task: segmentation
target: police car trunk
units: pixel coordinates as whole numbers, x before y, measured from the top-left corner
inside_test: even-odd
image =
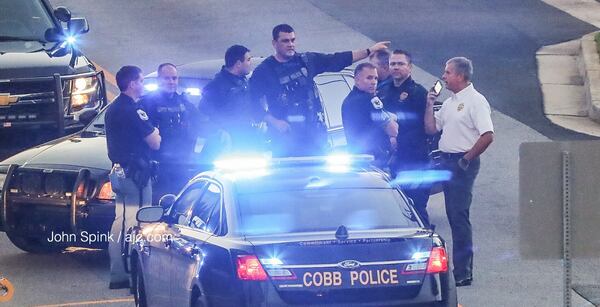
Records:
[[[238,206],[241,231],[253,247],[254,255],[237,255],[237,274],[241,280],[268,280],[278,295],[267,294],[267,301],[278,304],[280,299],[287,304],[342,304],[368,302],[392,303],[407,302],[427,302],[443,300],[440,273],[447,275],[448,265],[445,249],[440,238],[429,230],[424,229],[403,195],[397,189],[391,188],[381,173],[348,171],[335,172],[282,169],[272,172],[267,179],[248,181],[241,188],[238,183]]]

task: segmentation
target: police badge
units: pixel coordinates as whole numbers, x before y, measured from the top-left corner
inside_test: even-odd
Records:
[[[371,102],[374,108],[378,110],[383,108],[383,102],[379,99],[380,98],[376,96],[371,99]]]
[[[464,108],[464,103],[460,103],[457,108],[458,113],[459,112],[463,110]]]
[[[399,97],[399,101],[402,102],[406,100],[408,98],[409,94],[406,92],[402,92]]]

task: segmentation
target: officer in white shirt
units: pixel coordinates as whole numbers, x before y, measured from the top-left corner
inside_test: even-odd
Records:
[[[445,206],[452,232],[454,274],[457,286],[466,286],[471,285],[473,278],[473,249],[471,224],[469,218],[469,212],[472,199],[472,188],[480,166],[479,156],[484,152],[493,141],[494,134],[490,107],[487,99],[476,90],[471,82],[473,71],[472,63],[469,59],[462,57],[456,57],[447,61],[442,78],[447,88],[454,94],[444,102],[441,109],[434,114],[433,107],[437,95],[432,92],[428,94],[425,115],[425,129],[428,134],[442,133],[439,143],[439,148],[442,153],[444,167],[452,172],[452,178],[444,184]]]

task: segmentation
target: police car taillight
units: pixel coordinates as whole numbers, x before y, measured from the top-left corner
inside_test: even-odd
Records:
[[[263,281],[267,280],[267,275],[259,260],[256,256],[252,255],[238,255],[237,260],[237,272],[238,278],[242,280]]]
[[[441,247],[433,247],[430,253],[430,256],[428,261],[426,273],[442,273],[448,271],[448,260],[445,248]]]

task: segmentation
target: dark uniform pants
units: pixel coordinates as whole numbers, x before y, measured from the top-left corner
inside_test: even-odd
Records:
[[[452,234],[454,275],[456,280],[462,280],[468,278],[472,278],[473,260],[473,252],[472,229],[470,221],[470,208],[472,200],[472,188],[480,167],[480,162],[479,158],[473,159],[466,171],[459,168],[457,162],[465,153],[459,154],[442,154],[444,167],[452,172],[452,178],[444,184],[445,207]]]
[[[110,284],[117,284],[129,282],[129,276],[125,270],[123,254],[129,252],[124,250],[124,247],[130,245],[126,241],[131,239],[126,236],[128,231],[134,226],[137,225],[136,214],[140,206],[140,190],[133,181],[132,179],[123,177],[113,176],[116,167],[113,167],[110,178],[113,187],[119,187],[116,189],[115,212],[115,219],[111,228],[111,239],[109,243],[110,271]],[[150,206],[152,191],[150,181],[142,190],[142,206]]]
[[[327,133],[325,129],[314,128],[310,129],[299,129],[292,126],[291,131],[283,134],[275,132],[271,134],[271,148],[273,157],[314,156],[319,156],[327,154]]]
[[[414,208],[418,213],[426,226],[430,225],[429,217],[426,209],[431,189],[431,183],[418,182],[419,178],[415,178],[415,183],[410,183],[404,184],[400,187],[407,197],[411,198],[414,204]],[[390,169],[393,178],[403,171],[422,171],[430,169],[429,160],[424,154],[422,157],[407,156],[397,155],[390,164]]]
[[[152,195],[152,205],[158,205],[161,197],[167,194],[172,194],[177,195],[185,185],[191,179],[192,175],[188,167],[177,165],[171,165],[160,162],[157,177],[157,181],[153,184]]]

